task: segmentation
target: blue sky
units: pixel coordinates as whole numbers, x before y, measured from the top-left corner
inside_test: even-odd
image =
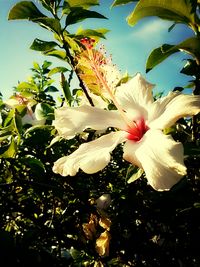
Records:
[[[106,35],[107,39],[103,43],[105,44],[108,54],[112,54],[113,61],[122,72],[128,71],[131,76],[140,71],[145,76],[148,81],[156,85],[155,92],[163,91],[167,92],[177,86],[185,86],[191,78],[179,73],[184,64],[184,59],[188,58],[188,55],[181,53],[176,53],[147,74],[145,72],[145,63],[151,50],[165,43],[174,44],[179,42],[192,35],[192,31],[183,25],[176,26],[172,32],[168,33],[168,29],[173,23],[161,20],[157,18],[143,19],[134,27],[130,27],[125,20],[127,16],[132,10],[135,4],[131,4],[120,7],[110,8],[112,0],[100,0],[100,5],[94,9],[108,18],[108,20],[100,20],[89,19],[83,23],[79,23],[85,28],[106,28],[111,31]],[[15,0],[0,0],[0,30],[1,34],[0,51],[0,60],[1,64],[0,79],[0,91],[3,95],[4,100],[13,94],[13,87],[20,81],[25,81],[31,74],[30,69],[34,61],[41,63],[45,60],[53,62],[53,66],[65,66],[64,62],[57,60],[52,57],[46,57],[35,51],[28,49],[35,38],[44,40],[53,40],[53,36],[49,32],[35,24],[26,20],[16,21],[8,21],[7,18],[10,8],[19,1]],[[72,26],[70,31],[75,31],[78,27]],[[32,0],[36,3],[38,1]]]

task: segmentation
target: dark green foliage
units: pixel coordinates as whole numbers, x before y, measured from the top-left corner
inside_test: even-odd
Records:
[[[56,131],[49,120],[45,125],[40,125],[28,127],[22,124],[20,132],[10,133],[14,136],[20,135],[20,140],[12,157],[1,157],[0,162],[0,246],[1,260],[6,264],[0,266],[46,266],[50,267],[63,266],[103,266],[147,266],[151,267],[164,266],[180,267],[180,265],[188,267],[197,267],[200,263],[200,258],[198,248],[198,241],[200,237],[200,229],[198,219],[200,212],[199,147],[191,140],[191,122],[183,119],[178,122],[175,128],[170,130],[176,140],[184,143],[186,157],[185,161],[188,168],[188,176],[184,178],[169,192],[156,192],[148,185],[144,175],[132,183],[127,183],[134,170],[127,173],[130,165],[122,159],[122,147],[118,146],[113,153],[113,158],[109,165],[99,173],[88,175],[80,171],[75,177],[63,177],[52,172],[52,167],[55,161],[62,156],[72,153],[85,140],[78,136],[70,140],[61,140],[51,143],[52,139],[56,136]],[[111,236],[109,257],[100,257],[95,248],[95,239],[88,240],[83,230],[83,225],[88,222],[91,214],[101,217],[102,215],[110,218],[111,222],[110,232]],[[111,204],[106,211],[98,210],[95,204],[95,200],[105,193],[110,193],[112,200]],[[5,133],[12,124],[12,116],[0,130]],[[102,232],[100,225],[96,232],[97,238]],[[94,137],[94,133],[90,133],[90,138]],[[50,66],[46,62],[43,66]]]
[[[94,262],[100,260],[106,266],[179,266],[180,262],[184,266],[198,266],[200,262],[198,247],[198,242],[200,235],[200,230],[198,218],[200,214],[200,183],[198,171],[198,158],[187,158],[186,163],[189,170],[188,177],[185,178],[170,191],[161,193],[154,191],[146,184],[146,180],[142,178],[130,184],[126,183],[125,177],[128,164],[121,160],[121,147],[117,148],[113,155],[113,161],[103,171],[93,175],[87,175],[81,172],[75,177],[62,177],[53,173],[51,169],[54,161],[62,155],[69,153],[79,145],[80,140],[61,141],[49,147],[53,134],[52,129],[47,127],[46,129],[37,129],[25,137],[17,157],[13,159],[1,159],[0,187],[1,241],[0,245],[3,249],[6,262],[18,266],[84,266],[84,262],[89,261],[89,266],[93,266]],[[112,202],[107,212],[112,222],[110,231],[111,235],[110,253],[109,257],[100,259],[95,250],[93,242],[86,239],[81,226],[87,222],[91,213],[98,214],[96,207],[89,200],[96,199],[104,193],[111,193]],[[42,139],[37,137],[44,135]],[[8,257],[11,252],[12,258]]]
[[[36,38],[31,48],[64,60],[69,64],[72,70],[67,79],[63,74],[69,70],[64,67],[57,67],[50,70],[51,62],[46,61],[41,65],[34,63],[32,79],[28,82],[22,82],[15,87],[15,94],[22,103],[14,107],[9,107],[2,100],[0,106],[2,122],[0,128],[0,244],[1,266],[32,267],[98,266],[175,267],[200,267],[199,247],[200,231],[199,221],[200,211],[200,173],[199,164],[200,154],[199,117],[195,116],[193,121],[181,119],[173,128],[167,129],[167,133],[172,134],[175,140],[183,143],[185,150],[185,160],[188,170],[188,175],[184,178],[168,192],[156,192],[148,185],[144,174],[139,173],[122,159],[122,147],[118,146],[113,152],[110,164],[103,170],[93,175],[88,175],[80,171],[73,177],[63,177],[54,173],[52,169],[54,162],[64,155],[68,155],[78,148],[80,144],[86,142],[80,135],[70,140],[62,139],[52,142],[56,134],[52,122],[57,104],[51,93],[59,92],[51,79],[52,74],[60,73],[63,95],[58,105],[63,105],[65,99],[69,106],[73,105],[78,89],[71,90],[71,82],[74,71],[84,92],[84,85],[76,72],[74,59],[80,48],[80,38],[87,37],[104,38],[105,29],[93,30],[81,30],[76,34],[71,34],[66,30],[67,26],[88,18],[106,18],[96,12],[87,9],[94,5],[98,5],[98,0],[39,0],[43,7],[52,14],[50,18],[42,14],[32,1],[23,1],[15,5],[9,13],[9,19],[27,19],[38,24],[53,33],[56,40],[46,42]],[[198,5],[196,1],[183,0],[173,1],[151,1],[138,1],[136,13],[132,13],[129,17],[129,24],[135,24],[143,17],[155,15],[165,19],[171,19],[177,23],[189,23],[197,31],[195,23],[197,19],[196,9]],[[152,53],[147,65],[149,70],[172,54],[181,49],[185,50],[194,56],[196,60],[189,60],[181,72],[187,75],[193,75],[195,87],[194,93],[199,94],[199,37],[195,37],[176,46],[166,45],[156,49]],[[92,239],[88,239],[83,229],[83,225],[89,222],[91,215],[95,215],[98,221],[103,217],[110,218],[111,222],[110,232],[111,236],[109,256],[101,257],[95,249],[95,241],[104,230],[99,224]],[[99,210],[95,204],[95,200],[105,193],[110,195],[112,200],[110,205],[106,211]],[[34,126],[23,122],[23,117],[31,112],[44,121]],[[115,6],[137,1],[117,0],[112,3]],[[94,138],[95,133],[90,132],[88,140]],[[59,16],[61,12],[64,18],[63,22]],[[60,50],[55,50],[55,46],[59,46]],[[146,4],[146,11],[141,7]],[[180,8],[180,12],[172,7]],[[183,90],[177,86],[176,90]],[[31,102],[31,110],[28,106]]]

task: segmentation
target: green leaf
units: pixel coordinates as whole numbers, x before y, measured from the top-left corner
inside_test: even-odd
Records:
[[[106,17],[95,11],[92,11],[77,7],[78,8],[73,8],[73,9],[68,15],[66,19],[66,24],[67,26],[73,24],[77,23],[86,19],[91,18],[107,19]]]
[[[8,126],[1,128],[0,129],[0,139],[1,137],[3,141],[5,136],[7,139],[7,137],[12,135],[13,131],[13,124],[9,124]]]
[[[36,18],[46,17],[45,16],[45,15],[39,11],[35,4],[33,2],[29,1],[22,1],[13,6],[9,13],[8,18],[9,20],[24,19],[32,20]]]
[[[182,51],[182,50],[187,53],[188,53],[194,57],[197,57],[195,58],[200,59],[200,38],[198,37],[193,37],[189,38],[177,45],[176,44],[176,48],[177,48]]]
[[[0,109],[4,107],[5,105],[2,99],[1,100],[2,95],[0,91]]]
[[[0,136],[0,144],[10,138],[12,134],[12,132],[8,135],[6,135],[1,137],[1,133]]]
[[[127,4],[132,2],[136,2],[140,0],[116,0],[112,3],[111,7],[113,7]]]
[[[35,114],[37,120],[49,119],[53,119],[52,114],[53,116],[54,110],[49,104],[45,103],[39,103],[36,105]]]
[[[18,134],[20,134],[22,131],[22,119],[20,115],[15,112],[13,119],[14,125],[15,128]]]
[[[16,90],[17,91],[22,91],[31,90],[37,92],[38,92],[38,86],[37,88],[36,84],[25,82],[21,82],[21,83],[17,85]]]
[[[197,75],[197,74],[199,70],[199,66],[198,66],[196,61],[191,59],[188,59],[186,63],[180,72],[181,73],[185,74],[186,75],[193,76]]]
[[[144,172],[142,169],[134,168],[134,172],[128,180],[127,183],[129,184],[135,181],[141,177]]]
[[[53,49],[54,47],[58,45],[56,42],[50,41],[44,41],[36,38],[33,42],[31,46],[30,45],[30,49],[38,51],[49,51]]]
[[[99,1],[97,0],[69,0],[67,1],[71,8],[72,7],[78,7],[87,8],[91,6],[99,5]]]
[[[39,1],[43,6],[44,8],[51,12],[52,12],[52,6],[50,5],[50,1],[52,0],[45,0],[47,1],[43,0],[39,0]]]
[[[13,118],[15,114],[15,109],[13,109],[9,111],[4,121],[3,126],[5,127],[11,125],[13,126],[12,121],[13,123]]]
[[[80,36],[81,38],[84,37],[91,37],[96,38],[94,37],[104,38],[105,40],[105,35],[108,31],[109,33],[109,30],[103,28],[99,29],[91,30],[93,29],[85,29],[79,28],[76,33],[76,36]]]
[[[179,51],[183,51],[190,54],[198,59],[200,59],[200,38],[196,37],[192,37],[190,38],[189,38],[177,45],[173,45],[165,44],[158,48],[157,48],[151,52],[147,60],[146,67],[146,72],[150,71],[153,68],[157,65],[159,64],[171,55]]]
[[[54,127],[50,125],[37,125],[33,126],[27,129],[24,135],[27,138],[35,134],[37,134],[37,136],[41,136],[41,138],[45,136],[45,132],[46,133],[50,134],[48,133],[55,128]]]
[[[167,58],[167,57],[176,52],[178,52],[178,49],[175,51],[169,49],[176,47],[174,45],[164,44],[162,46],[153,50],[150,54],[147,60],[146,67],[146,72],[148,72],[157,65],[159,64]]]
[[[197,202],[193,204],[194,208],[200,208],[200,203],[198,202]]]
[[[179,91],[177,92],[181,92],[185,89],[182,87],[177,86],[175,87],[174,87],[172,91],[175,92]]]
[[[57,50],[55,49],[51,51],[47,51],[43,52],[44,55],[51,56],[58,58],[65,61],[67,59],[66,52],[61,50]]]
[[[68,0],[64,2],[63,7],[63,11],[62,9],[63,14],[68,14],[70,13],[72,8],[80,7],[81,8],[87,9],[91,7],[92,6],[99,5],[99,1],[97,0]]]
[[[68,45],[73,51],[77,51],[80,52],[80,48],[79,45],[75,39],[76,38],[73,38],[68,35],[64,35],[65,43],[66,41]]]
[[[168,32],[171,32],[173,30],[177,23],[173,23],[168,29]]]
[[[121,84],[126,83],[131,79],[131,76],[127,73],[129,72],[126,72],[119,81],[116,86],[120,86]]]
[[[25,141],[26,143],[27,141],[29,145],[34,148],[40,146],[44,146],[44,144],[45,144],[49,145],[52,138],[55,134],[55,129],[53,126],[49,125],[36,125],[27,129],[27,130],[24,135]]]
[[[127,20],[129,25],[134,26],[137,22],[145,17],[152,16],[157,16],[163,19],[170,20],[171,20],[177,23],[192,24],[196,23],[195,22],[195,18],[194,13],[191,13],[192,7],[190,1],[191,0],[161,0],[163,1],[157,0],[140,0],[133,11],[128,17]]]
[[[58,92],[59,90],[54,86],[48,86],[44,91],[45,93],[54,92]]]
[[[82,251],[80,251],[76,249],[75,250],[72,246],[72,248],[70,248],[70,254],[73,259],[77,262],[81,262],[82,258]]]
[[[58,36],[61,32],[61,25],[59,20],[57,19],[45,17],[41,17],[41,18],[32,19],[33,22],[37,23],[42,27],[53,32],[58,34]]]
[[[45,60],[43,64],[42,63],[42,67],[43,71],[48,69],[48,66],[49,68],[52,64],[53,63]]]
[[[9,144],[0,147],[0,157],[3,158],[13,158],[16,154],[17,150],[17,146],[15,142],[13,137],[11,137],[11,139],[9,143]]]
[[[70,106],[71,104],[73,100],[73,99],[70,89],[68,82],[67,82],[63,73],[61,73],[61,84],[65,98],[68,103],[69,103]]]
[[[196,87],[195,82],[192,81],[183,87],[186,89],[192,89],[190,88],[194,89]]]
[[[38,63],[37,62],[33,62],[33,66],[35,70],[40,70],[40,67]]]
[[[70,70],[66,69],[68,68],[62,67],[56,67],[52,69],[51,69],[48,74],[48,76],[50,76],[57,73],[61,73],[62,72],[63,73]]]
[[[45,172],[45,168],[43,163],[39,160],[28,155],[28,156],[25,157],[20,159],[21,162],[27,166],[31,168],[31,170],[39,175],[44,174]]]

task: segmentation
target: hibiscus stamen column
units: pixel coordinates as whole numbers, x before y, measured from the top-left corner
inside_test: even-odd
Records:
[[[125,114],[124,110],[122,108],[115,97],[104,76],[103,71],[101,68],[103,65],[107,64],[107,61],[103,54],[98,51],[95,54],[95,51],[93,49],[93,44],[94,40],[93,39],[83,38],[81,41],[82,43],[85,47],[88,53],[88,60],[90,64],[91,67],[100,83],[107,92],[110,98],[113,102],[117,109],[121,115],[126,124],[131,128],[135,127],[136,125],[134,121],[130,121]]]

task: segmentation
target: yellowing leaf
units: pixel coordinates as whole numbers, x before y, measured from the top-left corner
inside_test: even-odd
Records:
[[[98,239],[96,241],[96,251],[99,255],[100,256],[108,256],[109,254],[109,249],[111,236],[109,232],[106,229],[106,231],[102,233]]]
[[[96,215],[92,214],[91,214],[89,223],[84,223],[82,226],[84,233],[87,239],[91,240],[95,237],[96,233],[96,227],[98,223],[98,220]]]
[[[111,222],[111,220],[110,219],[105,217],[101,217],[99,221],[99,225],[103,228],[108,231],[110,230]]]

